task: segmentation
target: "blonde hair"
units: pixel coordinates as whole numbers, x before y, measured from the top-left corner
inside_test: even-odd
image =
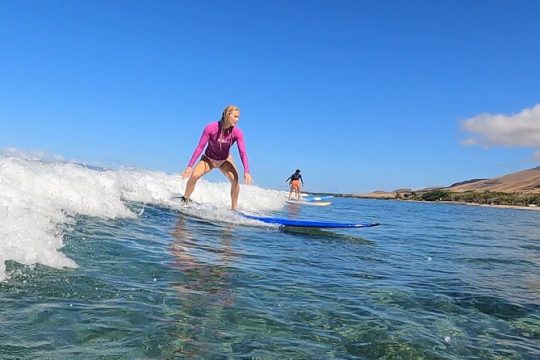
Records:
[[[224,125],[227,118],[229,114],[233,111],[240,111],[240,110],[237,106],[233,105],[229,105],[223,110],[222,115],[220,121],[221,124]]]

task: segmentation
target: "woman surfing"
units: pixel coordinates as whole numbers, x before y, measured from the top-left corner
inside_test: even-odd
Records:
[[[249,172],[249,167],[247,154],[245,146],[243,132],[236,126],[239,120],[240,114],[240,109],[233,105],[229,105],[224,109],[220,120],[208,124],[204,129],[198,144],[185,170],[182,174],[183,179],[189,177],[182,201],[188,202],[198,180],[207,173],[215,168],[219,168],[224,175],[228,178],[231,183],[231,208],[236,211],[240,188],[239,181],[239,175],[230,153],[230,147],[236,142],[244,170],[244,182],[248,185],[252,185],[252,178]],[[206,146],[206,149],[200,160],[194,168],[192,167]]]

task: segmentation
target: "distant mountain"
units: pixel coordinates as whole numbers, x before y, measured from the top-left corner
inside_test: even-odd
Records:
[[[486,191],[510,193],[540,194],[540,166],[534,168],[505,175],[500,177],[488,179],[471,179],[455,183],[448,187],[442,186],[437,186],[414,190],[408,189],[400,189],[389,192],[383,191],[377,191],[367,194],[362,194],[350,195],[356,197],[379,198],[385,198],[408,197],[407,193],[423,193],[436,190],[445,190],[455,192],[475,191],[480,192]]]
[[[468,184],[485,180],[488,180],[486,179],[470,179],[472,180],[468,180],[455,183],[450,186],[450,188],[452,187],[456,187],[456,186]]]
[[[540,165],[538,167],[513,173],[505,175],[500,177],[488,179],[474,179],[456,183],[445,189],[454,192],[475,191],[489,191],[511,193],[517,192],[526,193],[540,193]]]

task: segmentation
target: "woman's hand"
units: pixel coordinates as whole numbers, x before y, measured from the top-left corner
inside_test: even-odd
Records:
[[[244,176],[244,183],[248,185],[252,185],[253,181],[253,180],[250,174],[249,173],[245,173]]]
[[[192,167],[188,166],[181,175],[183,179],[190,177],[193,170]]]

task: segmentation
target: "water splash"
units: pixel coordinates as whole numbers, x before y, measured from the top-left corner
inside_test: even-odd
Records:
[[[134,218],[140,214],[135,213],[125,205],[129,202],[134,202],[170,206],[172,197],[184,191],[186,182],[180,175],[134,168],[107,169],[91,168],[84,165],[51,159],[44,160],[39,156],[29,156],[11,151],[0,156],[0,281],[7,279],[5,261],[12,260],[26,265],[41,264],[57,268],[77,266],[75,262],[64,255],[60,250],[63,246],[63,234],[75,215],[82,215],[109,219],[124,218]],[[254,186],[242,186],[239,202],[240,210],[259,211],[277,210],[284,205],[283,192],[264,189]],[[194,200],[221,208],[230,207],[229,182],[213,183],[200,179],[192,196]]]

